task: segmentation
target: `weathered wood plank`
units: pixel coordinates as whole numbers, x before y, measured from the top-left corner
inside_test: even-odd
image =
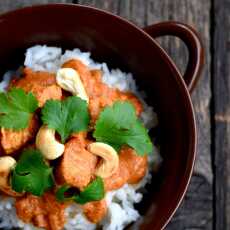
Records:
[[[92,6],[96,5],[95,4],[95,0],[78,0],[77,2],[78,4],[82,4]]]
[[[215,17],[214,30],[214,42],[213,73],[213,86],[214,96],[213,105],[215,113],[215,132],[214,134],[215,142],[214,146],[215,150],[214,162],[215,170],[215,201],[216,199],[215,205],[216,209],[215,216],[216,221],[215,226],[218,230],[230,230],[230,215],[229,217],[230,208],[230,139],[230,71],[229,67],[230,63],[230,35],[229,31],[230,27],[230,18],[229,14],[230,6],[229,1],[225,0],[214,0],[214,13],[213,17]]]
[[[73,1],[71,0],[1,0],[0,3],[0,13],[2,13],[11,10],[27,6],[29,6],[37,4],[54,3],[69,3]]]
[[[206,63],[202,78],[196,90],[193,94],[193,100],[196,113],[199,135],[198,152],[197,161],[195,169],[196,174],[193,178],[183,204],[169,225],[167,229],[212,229],[212,181],[211,158],[211,149],[210,118],[209,105],[211,96],[210,85],[210,58],[209,47],[210,43],[209,34],[209,30],[210,16],[209,18],[210,5],[210,1],[201,1],[197,0],[191,1],[187,0],[183,1],[176,0],[172,1],[168,0],[149,0],[145,1],[139,0],[120,0],[117,10],[117,4],[111,4],[111,1],[102,1],[95,0],[90,3],[87,0],[87,4],[108,10],[114,13],[118,11],[120,15],[127,18],[142,27],[143,26],[165,20],[178,20],[195,26],[201,34],[206,48]],[[161,41],[162,46],[167,50],[182,71],[185,69],[187,59],[186,50],[183,44],[177,39],[172,39],[166,38]],[[79,3],[84,4],[85,0],[80,0]]]
[[[181,206],[166,229],[169,230],[182,230],[186,229],[191,230],[208,230],[212,229],[212,217],[211,213],[212,207],[212,195],[209,190],[212,190],[212,185],[208,184],[206,178],[200,175],[194,174],[191,181],[189,188],[182,205]]]
[[[206,47],[206,66],[200,83],[193,95],[193,99],[196,112],[199,131],[199,136],[198,155],[195,170],[196,174],[193,178],[183,204],[168,227],[168,229],[212,229],[212,173],[210,159],[210,121],[209,104],[211,95],[210,90],[210,60],[209,47],[210,43],[209,36],[209,23],[210,1],[203,1],[197,0],[191,1],[187,0],[183,1],[175,0],[113,0],[80,0],[75,3],[91,5],[111,11],[129,19],[138,25],[143,26],[161,21],[170,19],[182,21],[196,26],[201,33]],[[230,165],[230,162],[224,163],[227,158],[223,158],[229,149],[229,141],[222,138],[224,135],[229,133],[227,123],[230,119],[228,119],[227,107],[224,108],[221,96],[215,95],[217,98],[215,105],[217,107],[216,122],[217,129],[216,135],[220,137],[216,140],[216,150],[220,149],[221,155],[216,154],[216,174],[223,177],[226,167]],[[185,69],[186,57],[186,52],[183,44],[176,40],[167,38],[160,41],[162,46],[166,49],[181,69]],[[58,2],[72,2],[69,0],[5,0],[0,2],[0,12],[4,12],[13,9],[28,5]],[[217,90],[227,89],[229,93],[229,79],[222,68],[219,64],[216,68],[217,75],[214,80],[214,85]],[[227,218],[224,212],[225,207],[230,212],[230,205],[224,206],[224,202],[219,205],[217,198],[217,210],[224,218],[220,218],[216,229],[225,229],[218,226],[225,226],[226,221],[230,227],[230,219],[226,220]],[[217,197],[225,201],[224,186],[220,187],[222,180],[216,181]],[[216,50],[220,46],[224,46],[221,50],[225,52],[225,46],[218,40],[223,34],[223,30],[219,29],[216,33]],[[216,61],[220,60],[221,52],[216,56]],[[219,1],[216,0],[216,9],[218,10]],[[227,201],[229,205],[230,199],[229,192]],[[225,62],[224,56],[222,54],[223,63],[230,64]],[[218,21],[222,26],[222,19]],[[230,101],[227,97],[226,104]],[[228,182],[228,190],[230,186],[230,182]],[[222,11],[218,12],[219,17]],[[222,76],[223,81],[220,80]]]

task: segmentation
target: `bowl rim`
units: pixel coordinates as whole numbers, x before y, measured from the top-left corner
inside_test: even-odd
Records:
[[[105,10],[100,9],[92,6],[70,3],[51,3],[47,4],[37,4],[16,9],[0,14],[0,23],[13,15],[24,12],[31,11],[36,8],[37,9],[51,8],[49,9],[65,7],[68,8],[75,8],[94,11],[103,15],[109,16],[115,18],[121,22],[132,28],[136,30],[143,35],[147,39],[153,43],[156,48],[160,51],[159,53],[162,57],[171,71],[172,75],[180,90],[187,104],[186,109],[188,114],[190,114],[190,134],[191,138],[190,142],[189,155],[183,180],[181,181],[178,189],[178,193],[174,203],[170,206],[168,211],[164,218],[160,223],[160,228],[163,229],[165,228],[179,207],[185,195],[192,176],[197,152],[197,130],[195,114],[190,94],[181,74],[177,67],[171,58],[155,39],[153,38],[141,28],[129,20]]]

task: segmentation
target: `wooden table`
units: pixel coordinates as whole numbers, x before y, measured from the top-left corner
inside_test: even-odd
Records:
[[[28,5],[58,2],[63,2],[88,5],[100,8],[105,9],[128,19],[141,27],[166,20],[176,20],[187,23],[195,27],[201,35],[206,49],[206,61],[204,70],[198,86],[192,96],[194,106],[196,113],[199,135],[198,142],[198,154],[194,174],[184,201],[167,228],[171,230],[193,230],[203,229],[230,230],[230,119],[230,65],[230,45],[229,40],[230,18],[228,12],[230,8],[230,1],[226,0],[78,0],[61,0],[57,1],[53,0],[0,0],[0,13],[13,9]],[[186,49],[179,40],[167,37],[159,41],[168,52],[183,72],[185,68],[187,59]]]

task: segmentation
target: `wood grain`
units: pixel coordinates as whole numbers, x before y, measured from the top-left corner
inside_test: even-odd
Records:
[[[11,10],[27,6],[29,6],[37,4],[54,3],[69,3],[73,1],[71,0],[0,0],[0,13],[2,13]]]
[[[215,140],[214,144],[215,152],[214,160],[215,178],[215,227],[219,230],[230,230],[230,154],[230,124],[229,120],[230,116],[230,68],[229,70],[230,62],[230,35],[229,31],[230,27],[230,18],[229,14],[230,6],[229,1],[221,0],[220,1],[214,0],[213,16],[214,17],[213,24],[214,35],[213,40],[214,40],[213,49],[213,87],[214,95],[213,102],[215,129],[213,141]]]

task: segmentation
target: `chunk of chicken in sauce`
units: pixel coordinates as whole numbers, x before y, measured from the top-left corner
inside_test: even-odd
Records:
[[[106,214],[107,212],[107,204],[105,200],[103,199],[104,200],[89,202],[82,206],[83,210],[83,212],[84,214],[90,222],[95,223],[97,223],[101,221]]]
[[[145,175],[148,167],[148,162],[147,155],[143,156],[138,156],[135,150],[129,147],[125,147],[123,148],[122,148],[119,154],[120,161],[125,163],[127,168],[129,172],[129,177],[127,181],[127,183],[131,184],[135,184],[139,182]]]
[[[10,129],[1,128],[1,136],[0,143],[1,141],[1,146],[3,150],[6,154],[11,154],[20,149],[24,146],[30,141],[34,138],[38,130],[39,126],[38,120],[35,114],[31,119],[28,127],[22,130],[18,131],[14,131]]]
[[[138,156],[135,151],[131,148],[129,147],[126,147],[122,148],[119,154],[119,167],[118,169],[111,177],[104,179],[104,182],[106,191],[114,190],[118,189],[124,185],[125,183],[134,184],[138,183],[145,175],[148,167],[147,156]]]
[[[60,87],[56,84],[56,75],[51,73],[40,71],[35,72],[28,68],[25,68],[23,72],[23,77],[17,80],[14,80],[11,84],[12,87],[21,88],[27,92],[32,92],[36,97],[39,103],[39,106],[42,107],[45,103],[48,100],[52,99],[57,100],[61,100],[62,96],[62,91]]]
[[[129,147],[126,147],[122,148],[119,154],[119,167],[117,171],[110,177],[106,179],[104,179],[105,190],[107,191],[114,190],[118,189],[124,185],[125,183],[134,184],[138,183],[144,176],[146,174],[147,166],[147,156],[138,156],[135,151],[131,148]],[[101,221],[106,214],[107,210],[107,205],[104,199],[100,201],[92,202],[86,203],[88,204],[83,205],[83,211],[88,220],[94,223],[97,223]]]
[[[104,179],[104,186],[106,191],[109,191],[118,189],[122,187],[128,181],[129,177],[129,171],[127,167],[126,163],[120,160],[120,155],[119,157],[119,166],[115,173],[113,174],[109,177]]]
[[[131,102],[134,106],[136,110],[137,116],[143,111],[142,105],[135,95],[129,92],[121,92],[120,90],[111,88],[109,86],[102,82],[102,73],[98,70],[94,70],[90,71],[88,67],[78,60],[71,60],[63,64],[62,68],[72,68],[76,70],[79,74],[85,88],[87,94],[89,98],[89,109],[92,121],[95,122],[98,116],[102,109],[106,106],[111,105],[118,100]]]
[[[58,182],[62,184],[65,183],[80,189],[81,190],[88,185],[94,176],[95,169],[97,164],[98,158],[86,149],[89,142],[86,138],[84,132],[79,134],[75,134],[73,138],[68,141],[65,145],[65,150],[63,156],[59,165],[56,170],[56,178]]]
[[[26,223],[32,223],[36,226],[40,228],[44,228],[47,230],[59,230],[63,229],[65,222],[65,217],[64,213],[66,206],[65,204],[57,202],[55,196],[51,192],[47,192],[41,197],[34,196],[30,194],[29,194],[22,198],[17,198],[15,205],[17,215],[20,219]]]
[[[22,78],[15,80],[15,79],[11,82],[10,87],[21,88],[27,92],[32,92],[36,97],[39,103],[40,107],[44,105],[46,101],[50,99],[54,99],[61,100],[62,96],[62,91],[60,87],[56,83],[56,79],[55,75],[45,72],[33,72],[30,68],[25,68],[23,74]],[[10,154],[22,148],[27,143],[34,138],[38,129],[38,121],[35,116],[33,116],[28,127],[23,130],[17,131],[1,128],[1,146],[3,150],[6,154]]]

